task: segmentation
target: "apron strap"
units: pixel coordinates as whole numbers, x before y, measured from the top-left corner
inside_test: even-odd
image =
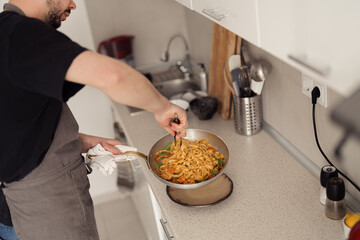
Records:
[[[86,171],[87,169],[87,174],[91,174],[93,170],[90,166],[90,165],[85,163]]]
[[[13,4],[7,3],[5,3],[3,7],[3,10],[12,11],[18,13],[20,15],[25,16],[25,14],[20,8]]]

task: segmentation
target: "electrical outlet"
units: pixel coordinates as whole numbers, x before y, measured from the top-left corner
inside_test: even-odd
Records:
[[[311,98],[311,93],[314,87],[318,87],[320,91],[320,96],[317,101],[317,103],[327,108],[327,85],[318,81],[315,80],[305,75],[302,75],[302,93]]]

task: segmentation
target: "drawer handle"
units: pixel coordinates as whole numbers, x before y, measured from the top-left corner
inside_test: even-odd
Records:
[[[302,65],[319,74],[323,76],[324,76],[328,75],[330,71],[330,67],[325,67],[327,66],[321,67],[316,67],[307,62],[307,60],[303,58],[305,57],[295,56],[290,54],[289,53],[288,58]]]
[[[173,235],[171,234],[170,233],[168,229],[166,224],[167,222],[162,219],[160,219],[160,222],[163,228],[165,233],[168,240],[173,240],[175,239]]]
[[[224,17],[225,19],[226,15],[222,13],[218,13],[219,10],[215,9],[203,9],[202,12],[218,21],[221,21]]]

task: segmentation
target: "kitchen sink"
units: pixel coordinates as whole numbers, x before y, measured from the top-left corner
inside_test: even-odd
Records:
[[[173,96],[180,93],[183,93],[190,89],[196,91],[196,90],[200,90],[200,87],[194,82],[190,80],[178,79],[173,79],[175,80],[163,81],[165,82],[154,83],[154,85],[159,92],[169,99]]]
[[[194,90],[192,91],[200,90],[200,88],[198,84],[197,84],[192,80],[177,79],[173,79],[171,80],[164,81],[160,82],[157,82],[153,83],[153,84],[158,91],[163,95],[169,99],[173,96],[177,94],[184,93],[189,90]],[[141,109],[128,106],[129,109],[132,116],[136,115],[142,111],[144,111]]]

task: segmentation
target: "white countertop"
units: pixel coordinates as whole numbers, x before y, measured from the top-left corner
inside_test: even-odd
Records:
[[[217,113],[211,120],[201,121],[189,110],[188,114],[189,128],[202,129],[212,132],[222,138],[228,146],[230,156],[229,161],[224,173],[232,179],[234,186],[231,196],[219,204],[205,207],[185,207],[174,202],[167,196],[166,185],[160,182],[147,168],[145,162],[142,163],[145,176],[157,200],[164,215],[177,239],[183,240],[194,239],[198,240],[241,239],[247,240],[266,239],[288,240],[293,239],[327,239],[344,239],[341,221],[331,220],[325,216],[324,207],[319,201],[319,180],[316,179],[263,130],[258,134],[248,137],[237,134],[232,120],[224,120]],[[144,112],[131,117],[127,107],[120,104],[114,103],[114,107],[124,129],[130,145],[136,146],[141,153],[148,154],[153,144],[168,133],[157,125],[151,113]]]

